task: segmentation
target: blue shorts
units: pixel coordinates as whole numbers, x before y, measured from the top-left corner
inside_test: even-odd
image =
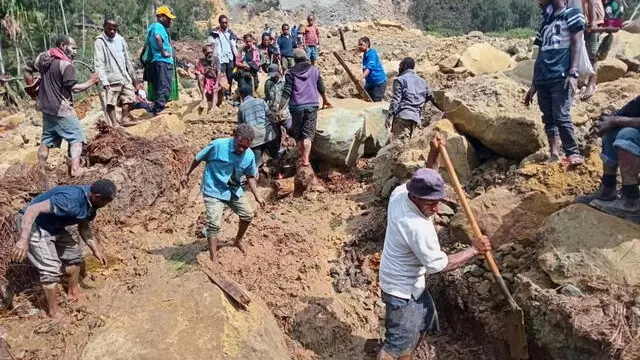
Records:
[[[636,128],[629,127],[625,128],[616,128],[609,131],[602,137],[602,148],[601,157],[606,167],[614,168],[618,167],[618,157],[617,150],[621,149],[637,157],[640,157],[640,129]],[[636,117],[640,116],[640,96],[638,96],[623,107],[612,114],[613,116]]]
[[[77,116],[61,117],[48,114],[43,114],[43,130],[41,143],[50,148],[59,148],[63,139],[67,141],[70,144],[79,143],[83,143],[85,140],[83,128],[78,119]]]
[[[429,292],[426,289],[418,299],[404,299],[382,292],[382,299],[386,306],[385,323],[385,339],[383,345],[383,350],[390,355],[396,358],[403,356],[410,355],[420,342],[421,337],[425,334],[439,331],[438,317],[435,305]]]
[[[307,57],[309,61],[314,61],[318,59],[319,58],[319,54],[318,47],[314,45],[308,45],[306,49]]]

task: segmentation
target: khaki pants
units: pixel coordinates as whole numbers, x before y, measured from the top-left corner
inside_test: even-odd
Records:
[[[250,222],[254,216],[254,212],[250,205],[246,200],[244,196],[229,200],[223,200],[211,197],[205,196],[204,199],[206,214],[206,237],[217,237],[221,229],[221,221],[225,205],[229,207],[239,216],[240,220]]]
[[[391,129],[392,134],[394,139],[400,139],[402,140],[411,138],[414,130],[418,124],[416,122],[399,118],[394,118]]]

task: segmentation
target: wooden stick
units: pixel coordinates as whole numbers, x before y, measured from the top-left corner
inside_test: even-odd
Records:
[[[336,51],[334,51],[333,54],[339,62],[343,67],[352,81],[355,85],[359,93],[363,100],[370,102],[374,102],[373,101],[369,95],[362,86],[359,81],[354,75],[351,71],[350,69],[344,61]]]
[[[345,42],[345,40],[343,32],[341,28],[339,28],[338,31],[339,31],[340,39],[343,49],[344,50],[346,51],[347,50]]]
[[[206,255],[196,257],[200,267],[200,268],[209,278],[213,282],[228,295],[237,302],[237,303],[242,309],[246,310],[251,301],[251,300],[247,292],[237,283],[228,277],[222,272],[214,270],[211,261],[205,258]]]
[[[458,196],[461,205],[471,227],[475,238],[479,238],[483,236],[480,228],[476,220],[472,210],[460,183],[448,153],[444,146],[440,146],[440,154],[445,164],[455,190]],[[510,305],[514,309],[520,309],[513,298],[510,292],[506,286],[491,251],[487,251],[484,255],[489,267]]]

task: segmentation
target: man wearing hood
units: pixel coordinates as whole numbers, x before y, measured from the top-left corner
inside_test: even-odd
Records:
[[[129,112],[133,103],[135,102],[135,90],[133,84],[133,74],[134,70],[125,39],[118,32],[118,23],[112,19],[105,19],[103,26],[105,32],[96,38],[94,45],[94,65],[106,94],[106,102],[107,112],[112,124],[119,124],[123,126],[127,126],[134,125],[129,116]],[[116,116],[116,106],[122,107],[122,117],[118,123]]]
[[[50,148],[59,148],[63,139],[67,141],[69,145],[68,153],[70,160],[69,173],[74,177],[81,175],[80,157],[82,152],[82,146],[85,139],[83,130],[73,106],[73,94],[85,91],[98,82],[99,78],[98,74],[92,74],[87,82],[79,84],[76,77],[75,67],[72,61],[77,54],[77,45],[73,39],[65,35],[60,35],[55,42],[56,47],[38,55],[32,67],[25,68],[25,74],[31,75],[36,72],[40,72],[40,80],[36,104],[37,110],[43,112],[43,130],[41,144],[38,150],[38,164],[40,168],[45,169]]]
[[[296,49],[293,54],[295,65],[287,72],[281,101],[278,110],[278,114],[289,102],[289,108],[292,118],[292,122],[291,135],[296,141],[300,151],[301,160],[300,162],[303,167],[310,166],[309,158],[311,149],[311,144],[315,135],[316,127],[317,115],[319,104],[318,98],[320,93],[323,100],[323,108],[330,108],[331,106],[326,96],[323,81],[319,69],[307,61],[307,57],[305,51],[301,49]]]

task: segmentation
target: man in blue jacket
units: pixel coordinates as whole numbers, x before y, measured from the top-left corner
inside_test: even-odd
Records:
[[[371,40],[367,37],[363,37],[359,39],[358,46],[359,50],[363,53],[363,59],[362,63],[363,73],[361,79],[364,88],[368,95],[374,102],[378,102],[382,101],[386,91],[387,81],[386,74],[376,50],[371,48]]]

